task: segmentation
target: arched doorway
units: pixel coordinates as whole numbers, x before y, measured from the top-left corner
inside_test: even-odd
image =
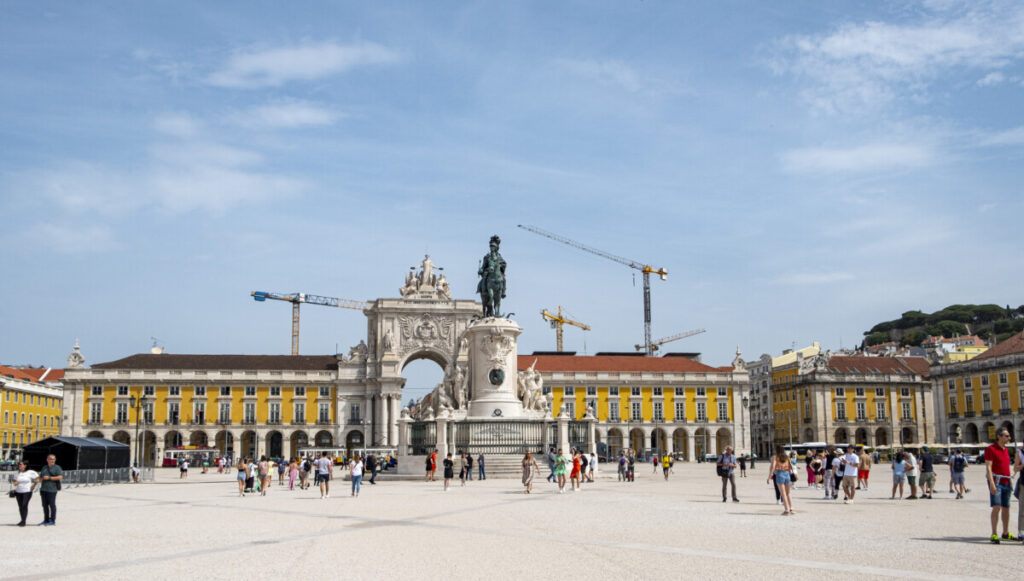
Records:
[[[708,430],[702,427],[697,429],[694,436],[695,450],[698,460],[702,459],[705,455],[710,453],[709,448],[711,443]]]
[[[169,449],[170,448],[179,448],[183,446],[183,439],[180,431],[173,430],[166,433],[165,438],[165,447]]]
[[[848,434],[846,428],[840,428],[835,431],[833,443],[838,444],[845,444],[849,443],[849,439]]]
[[[403,368],[401,374],[405,383],[402,390],[402,400],[403,406],[407,406],[415,400],[417,402],[430,393],[444,378],[444,367],[446,363],[436,354],[425,352],[410,357]]]
[[[889,442],[888,431],[884,428],[877,428],[875,435],[875,447],[882,447],[889,446]]]
[[[655,428],[651,434],[651,446],[652,452],[657,454],[660,458],[667,450],[667,445],[666,436],[664,430],[660,428]]]
[[[234,444],[234,439],[231,433],[225,430],[220,430],[215,437],[215,446],[223,456],[230,456],[236,460],[242,456],[237,455]]]
[[[131,436],[125,431],[121,430],[114,433],[114,434],[111,438],[113,441],[129,445],[131,444]]]
[[[364,437],[362,431],[358,430],[351,430],[346,437],[346,455],[351,457],[353,453],[362,449],[365,447],[364,442]]]
[[[646,453],[644,442],[644,431],[638,428],[633,428],[629,433],[629,447],[633,449],[635,455],[640,456]]]
[[[901,445],[911,445],[915,443],[915,432],[914,428],[910,427],[905,427],[901,429]]]
[[[275,430],[267,434],[266,439],[266,449],[270,458],[283,458],[283,437],[281,432]]]
[[[143,449],[142,452],[142,464],[145,466],[156,466],[156,444],[157,438],[155,433],[147,430],[141,436]]]
[[[694,459],[689,457],[689,436],[687,431],[682,428],[677,428],[673,434],[673,443],[674,453],[676,457],[680,457],[687,461],[691,461]]]
[[[805,428],[803,435],[803,442],[810,442],[815,441],[815,434],[813,428]]]
[[[240,439],[240,452],[243,457],[256,459],[258,460],[259,455],[258,444],[258,440],[256,432],[252,430],[247,430],[242,433]]]
[[[718,429],[716,433],[716,447],[717,445],[716,453],[720,454],[724,453],[726,447],[733,445],[731,430],[723,427]]]
[[[976,425],[972,423],[969,423],[964,425],[963,443],[968,444],[974,444],[979,443],[979,436],[978,429]]]
[[[1008,421],[1006,421],[1001,424],[1000,428],[1004,428],[1010,433],[1011,441],[1016,442],[1016,436],[1013,423]]]
[[[610,458],[618,458],[624,447],[622,431],[618,428],[610,428],[608,432],[608,443],[609,449],[608,453]]]
[[[333,436],[330,431],[322,430],[316,433],[315,440],[315,447],[333,447]]]
[[[309,447],[309,443],[308,434],[304,431],[299,430],[292,433],[290,437],[293,454],[297,457],[302,454],[301,449]]]
[[[193,431],[190,435],[189,443],[193,446],[199,446],[204,447],[208,446],[208,439],[207,434],[203,431]]]
[[[995,440],[995,433],[996,429],[994,424],[991,422],[986,422],[984,425],[979,437],[985,438],[985,442],[991,442]]]
[[[87,437],[92,438],[102,438],[105,436],[99,431],[93,430],[93,431],[88,432]]]
[[[953,443],[956,444],[962,441],[963,432],[962,428],[959,424],[955,423],[949,427],[948,439]]]
[[[855,435],[855,444],[862,446],[866,446],[868,443],[868,433],[866,429],[862,428],[857,428]]]

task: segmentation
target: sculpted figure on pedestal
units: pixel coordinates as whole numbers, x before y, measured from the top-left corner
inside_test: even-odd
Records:
[[[501,317],[500,310],[501,299],[506,298],[506,281],[505,277],[506,263],[499,253],[500,239],[496,234],[490,238],[490,252],[483,257],[478,273],[480,277],[477,290],[481,297],[484,317]]]

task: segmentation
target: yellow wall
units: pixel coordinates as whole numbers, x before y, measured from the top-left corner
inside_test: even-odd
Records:
[[[0,395],[0,442],[3,442],[3,434],[6,434],[8,448],[17,446],[21,442],[27,443],[59,434],[62,399],[54,396],[35,394],[8,386],[3,389]],[[22,414],[25,418],[23,423]]]
[[[734,412],[732,400],[732,387],[728,388],[727,395],[722,397],[727,403],[727,418],[718,418],[718,402],[717,387],[707,387],[706,391],[707,415],[709,421],[728,421]],[[653,386],[640,387],[641,421],[652,422],[654,417],[654,403],[655,399]],[[618,403],[619,407],[619,418],[624,421],[637,419],[630,416],[632,402],[636,400],[636,396],[631,396],[631,387],[619,387]],[[597,404],[596,415],[599,421],[608,421],[611,402],[608,386],[597,386]],[[663,418],[667,422],[675,422],[675,387],[662,387]],[[586,387],[574,387],[573,401],[575,402],[575,417],[570,419],[580,420],[585,416],[587,402]],[[686,387],[685,410],[687,422],[696,422],[696,387]],[[557,411],[566,399],[564,386],[552,386],[552,408]]]

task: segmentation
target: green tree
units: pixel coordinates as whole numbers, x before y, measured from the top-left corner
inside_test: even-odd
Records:
[[[900,329],[905,329],[926,325],[929,317],[920,311],[908,311],[903,313],[900,320],[896,321],[896,327]]]
[[[871,346],[883,343],[889,341],[890,337],[888,333],[882,332],[874,332],[869,335],[865,340],[865,346]]]
[[[966,334],[966,327],[960,322],[948,320],[943,320],[927,328],[927,333],[934,336],[940,335],[947,338],[953,337],[957,335],[961,335]]]
[[[920,330],[914,329],[905,333],[901,341],[901,346],[919,346],[926,337],[926,333]]]

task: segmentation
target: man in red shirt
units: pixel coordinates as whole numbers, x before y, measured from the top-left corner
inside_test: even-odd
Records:
[[[1000,427],[996,432],[996,442],[985,449],[984,456],[986,467],[986,477],[990,494],[991,518],[991,526],[992,534],[989,541],[994,544],[999,544],[1001,539],[1014,541],[1018,538],[1008,532],[1010,499],[1012,492],[1009,454],[1006,445],[1009,441],[1010,436],[1008,430]],[[1001,516],[1003,533],[1001,538],[997,533],[997,525]]]

